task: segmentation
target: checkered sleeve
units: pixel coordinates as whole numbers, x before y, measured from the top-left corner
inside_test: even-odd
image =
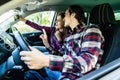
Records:
[[[102,36],[100,31],[98,31],[100,30],[95,28],[91,28],[87,30],[83,37],[82,44],[80,43],[77,44],[81,44],[81,48],[80,46],[75,47],[77,46],[75,45],[71,48],[75,51],[71,51],[74,52],[69,55],[69,54],[63,56],[65,63],[64,61],[64,66],[62,71],[63,73],[61,74],[65,76],[60,77],[62,78],[69,77],[67,78],[75,79],[81,76],[82,76],[82,74],[86,73],[93,69],[94,67],[95,69],[95,66],[98,60],[98,58],[101,52]],[[80,48],[80,53],[79,51]]]

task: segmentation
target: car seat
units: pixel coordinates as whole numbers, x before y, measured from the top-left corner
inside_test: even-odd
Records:
[[[101,4],[94,7],[90,13],[90,23],[99,25],[100,26],[100,30],[101,30],[103,35],[105,39],[104,48],[104,52],[102,57],[101,66],[102,66],[120,57],[120,23],[116,21],[115,22],[115,18],[113,10],[110,4],[106,3],[105,4]]]

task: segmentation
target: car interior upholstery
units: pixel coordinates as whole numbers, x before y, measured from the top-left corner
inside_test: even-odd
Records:
[[[120,46],[120,36],[119,38],[120,32],[120,26],[119,22],[115,21],[115,17],[113,11],[113,10],[110,4],[106,3],[105,4],[101,4],[94,7],[91,12],[90,15],[90,23],[92,23],[96,24],[100,26],[100,30],[101,30],[104,37],[105,38],[104,51],[102,58],[101,66],[102,66],[120,57],[120,52],[119,54],[120,50],[119,48]]]

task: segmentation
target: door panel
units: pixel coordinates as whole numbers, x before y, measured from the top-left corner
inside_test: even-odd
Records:
[[[23,33],[23,36],[28,43],[32,46],[40,46],[44,45],[42,41],[43,40],[38,37],[43,33],[41,32],[31,32],[29,33]]]

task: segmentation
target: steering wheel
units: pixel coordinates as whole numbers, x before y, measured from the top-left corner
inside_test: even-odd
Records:
[[[26,51],[30,51],[30,47],[29,49],[28,44],[19,31],[14,27],[15,28],[12,28],[13,33],[15,38],[22,50]]]
[[[15,38],[19,45],[22,50],[26,51],[30,51],[30,48],[28,47],[29,45],[23,37],[21,33],[14,27],[15,28],[12,28],[13,33]],[[35,70],[44,77],[46,77],[47,74],[44,68],[43,68],[39,70]],[[25,66],[26,69],[25,63],[23,66]]]

